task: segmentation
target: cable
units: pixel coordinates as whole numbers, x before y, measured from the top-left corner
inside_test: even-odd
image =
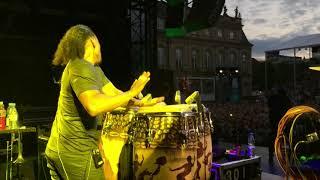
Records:
[[[293,160],[292,157],[294,158],[296,164],[301,163],[295,159],[297,159],[296,154],[292,153],[293,147],[293,129],[298,118],[305,113],[314,113],[319,115],[319,112],[313,108],[308,106],[297,106],[288,110],[278,123],[278,128],[277,135],[274,146],[275,147],[276,157],[282,169],[286,174],[287,176],[296,177],[297,173],[295,169],[291,168],[290,163]],[[289,148],[291,149],[290,162],[288,155],[286,147],[287,145],[287,136],[283,133],[287,132],[286,130],[286,126],[291,123],[293,123],[291,125],[289,137]],[[305,179],[298,166],[297,168],[300,174],[298,175],[304,178]],[[284,149],[284,153],[283,154],[282,149]]]
[[[284,145],[285,149],[284,147],[285,155],[285,160],[286,164],[289,164],[290,163],[287,152],[286,147],[287,146],[286,143],[286,138],[284,134],[283,138],[284,140]],[[286,166],[287,169],[288,167],[287,172],[289,172],[290,169],[291,173],[291,174],[295,174],[293,170],[290,168],[289,167],[290,166]]]
[[[88,174],[86,179],[88,180],[90,174],[91,168],[91,163],[92,159],[90,155],[89,157],[90,158],[89,165],[89,169]]]
[[[307,143],[307,141],[299,141],[294,147],[294,151],[293,155],[294,153],[295,163],[297,167],[297,169],[300,175],[303,179],[307,179],[306,178],[303,174],[298,166],[301,166],[300,162],[296,155],[296,150],[299,144],[303,143]]]
[[[298,120],[298,118],[303,114],[301,113],[297,115],[294,119],[292,124],[290,128],[289,137],[289,143],[291,151],[293,148],[293,130],[297,120]],[[300,170],[299,171],[299,167],[298,166],[302,165],[299,163],[298,165],[296,159],[295,154],[292,153],[292,151],[291,152],[291,157],[290,155],[291,159],[290,157],[291,161],[290,162],[294,161],[296,165],[300,176],[304,179],[304,177]]]
[[[295,124],[297,120],[302,114],[299,114],[295,117],[290,129],[289,136],[290,148],[293,149],[292,141],[293,137],[292,139],[293,135],[293,129]]]
[[[281,163],[281,157],[280,156],[282,155],[281,152],[279,154],[278,151],[280,148],[278,148],[279,142],[280,139],[284,137],[282,136],[279,137],[278,136],[275,140],[275,151],[276,153],[275,154],[278,161],[280,165],[280,168],[284,171],[282,172],[286,172],[284,168],[283,170],[283,167]]]
[[[46,172],[43,165],[43,160],[44,158],[42,156],[41,160],[41,164],[44,175],[46,180],[47,180]]]

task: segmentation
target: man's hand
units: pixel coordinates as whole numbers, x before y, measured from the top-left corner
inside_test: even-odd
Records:
[[[146,106],[151,106],[155,105],[164,101],[164,97],[155,97],[157,98],[152,98],[152,99],[148,101],[144,101],[137,99],[134,98],[129,101],[132,102],[127,105],[131,106],[137,106],[141,107]]]
[[[152,98],[152,99],[143,103],[142,106],[152,106],[159,103],[163,102],[165,98],[163,97],[155,97],[157,98]]]
[[[137,80],[135,80],[131,87],[129,91],[133,97],[137,96],[144,88],[147,83],[149,82],[150,78],[150,72],[143,72],[139,77]]]

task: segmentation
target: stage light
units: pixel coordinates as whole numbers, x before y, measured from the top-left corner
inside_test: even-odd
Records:
[[[239,70],[235,70],[235,73],[239,73]]]
[[[223,73],[223,70],[219,70],[219,73]]]

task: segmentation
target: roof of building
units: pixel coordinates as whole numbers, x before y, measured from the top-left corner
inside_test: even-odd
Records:
[[[312,35],[300,36],[299,36],[289,40],[275,45],[270,49],[264,52],[268,52],[285,50],[297,48],[305,48],[319,46],[320,44],[320,34],[310,34]]]

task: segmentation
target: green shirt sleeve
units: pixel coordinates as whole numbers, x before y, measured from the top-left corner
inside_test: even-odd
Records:
[[[102,82],[102,86],[103,86],[109,83],[110,81],[105,75],[101,68],[98,66],[96,68],[98,73],[99,73],[100,78]]]
[[[79,60],[76,62],[72,63],[70,67],[69,68],[69,72],[70,82],[71,86],[77,97],[83,92],[89,90],[100,90],[99,83],[99,76],[95,69],[93,65],[89,64],[88,62],[84,62],[84,60]]]

